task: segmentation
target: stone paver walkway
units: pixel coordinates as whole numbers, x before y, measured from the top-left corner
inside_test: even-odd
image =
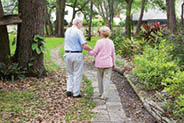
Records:
[[[89,69],[85,64],[84,67],[84,73],[87,78],[92,81],[92,84],[94,88],[94,93],[92,97],[92,98],[96,104],[96,106],[93,110],[94,114],[95,114],[93,118],[92,117],[92,122],[95,123],[131,123],[131,119],[127,118],[123,109],[122,106],[120,99],[119,94],[116,88],[115,83],[114,85],[111,81],[110,86],[110,95],[109,99],[105,102],[104,100],[100,99],[98,95],[99,95],[98,85],[97,78],[97,74],[96,69]],[[59,50],[61,46],[56,48],[51,51],[51,59],[58,65],[62,68],[64,67],[64,65],[61,58],[59,54]]]
[[[92,118],[92,122],[95,123],[131,123],[131,120],[128,118],[126,116],[121,103],[119,94],[115,85],[111,81],[110,84],[110,89],[109,98],[106,102],[103,100],[99,98],[99,94],[97,78],[97,74],[96,69],[92,69],[86,68],[86,65],[84,65],[84,73],[87,78],[92,81],[92,85],[94,88],[94,93],[92,97],[93,101],[96,103],[96,107],[93,110],[93,111],[95,114],[96,115]]]

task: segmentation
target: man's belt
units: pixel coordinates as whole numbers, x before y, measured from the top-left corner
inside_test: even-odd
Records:
[[[65,53],[82,53],[82,51],[67,51],[66,49]]]

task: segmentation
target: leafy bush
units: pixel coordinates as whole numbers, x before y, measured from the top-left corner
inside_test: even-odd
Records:
[[[143,24],[143,27],[145,31],[142,32],[144,33],[140,36],[143,36],[144,39],[146,44],[150,45],[153,49],[155,46],[156,44],[156,46],[159,45],[160,42],[163,36],[164,36],[162,32],[163,30],[163,28],[167,27],[167,25],[161,26],[160,27],[160,22],[158,22],[155,24],[153,23],[149,25],[145,24]]]
[[[121,28],[119,28],[117,29],[112,31],[112,35],[110,36],[110,40],[111,38],[114,42],[114,45],[117,53],[119,50],[119,45],[121,45],[121,43],[125,40],[125,36],[123,32],[122,33]]]
[[[0,79],[4,81],[11,80],[12,82],[17,79],[21,79],[25,77],[26,70],[21,67],[18,66],[18,63],[13,63],[9,62],[7,65],[3,63],[0,63],[0,74],[1,78]]]
[[[162,42],[158,47],[152,48],[147,48],[143,51],[143,55],[136,56],[133,61],[135,66],[135,68],[133,71],[134,75],[135,75],[144,80],[144,83],[146,88],[155,89],[163,88],[164,87],[161,82],[165,79],[169,77],[171,77],[172,73],[178,71],[179,69],[178,65],[178,61],[177,59],[173,60],[173,56],[168,54],[168,51],[172,51],[173,50],[173,46],[171,45],[166,45],[165,42]]]
[[[184,69],[184,47],[183,49],[184,45],[184,32],[181,32],[175,35],[174,34],[170,34],[166,37],[170,44],[171,43],[172,43],[174,47],[174,50],[171,52],[170,53],[174,56],[172,57],[176,57],[180,59],[180,65],[182,72]]]
[[[140,45],[141,43],[137,40],[132,38],[131,40],[127,38],[128,39],[123,40],[121,44],[119,45],[119,49],[118,54],[124,57],[130,57],[136,55],[134,54],[138,54],[142,52],[142,46]]]
[[[92,26],[101,26],[107,24],[102,20],[104,19],[95,19],[93,20],[92,21]]]
[[[84,19],[82,23],[83,23],[83,26],[88,26],[90,24],[87,22],[88,21]]]
[[[184,116],[183,118],[184,114],[184,94],[181,94],[177,99],[175,102],[175,108],[176,108],[174,112],[175,115],[181,117],[184,121]],[[184,87],[183,85],[182,87]]]
[[[119,28],[115,30],[114,29],[110,38],[114,41],[115,49],[116,49],[116,53],[124,57],[130,57],[141,52],[143,48],[142,46],[144,46],[141,44],[145,43],[141,40],[137,40],[132,38],[131,40],[125,37],[124,31],[123,33],[121,29],[122,28]]]
[[[125,21],[122,21],[120,22],[119,23],[120,26],[125,26]]]
[[[92,22],[92,26],[101,26],[107,24],[102,20],[104,19],[93,19]],[[82,24],[83,22],[83,26],[88,26],[89,25],[89,21],[85,20],[83,20]]]
[[[166,90],[170,96],[175,97],[175,110],[173,111],[176,116],[178,116],[182,117],[184,114],[184,72],[182,72],[180,71],[175,73],[173,72],[171,77],[168,77],[162,81],[162,84],[167,87],[164,88],[164,90]]]

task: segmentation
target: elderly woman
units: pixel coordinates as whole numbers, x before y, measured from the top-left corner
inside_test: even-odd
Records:
[[[100,28],[99,33],[102,39],[97,41],[96,45],[94,49],[90,51],[88,51],[88,54],[92,56],[96,56],[95,61],[95,67],[97,67],[98,80],[98,84],[100,95],[104,100],[107,100],[108,98],[108,90],[111,77],[112,69],[115,65],[115,50],[113,41],[109,39],[110,34],[111,36],[111,31],[107,26],[106,28],[105,26]]]
[[[65,43],[64,47],[65,51],[64,58],[66,66],[67,82],[67,90],[66,94],[68,97],[72,96],[75,98],[79,98],[81,97],[80,90],[80,86],[82,81],[83,67],[83,52],[82,54],[83,49],[87,50],[91,50],[91,49],[87,44],[84,36],[82,31],[80,30],[82,26],[82,21],[80,18],[76,18],[73,20],[73,24],[72,27],[68,28],[65,34]]]

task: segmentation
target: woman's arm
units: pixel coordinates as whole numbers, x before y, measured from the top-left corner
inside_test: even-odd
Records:
[[[90,51],[88,51],[88,55],[95,56],[96,56],[99,51],[100,45],[99,41],[97,41],[97,42],[94,49]]]

